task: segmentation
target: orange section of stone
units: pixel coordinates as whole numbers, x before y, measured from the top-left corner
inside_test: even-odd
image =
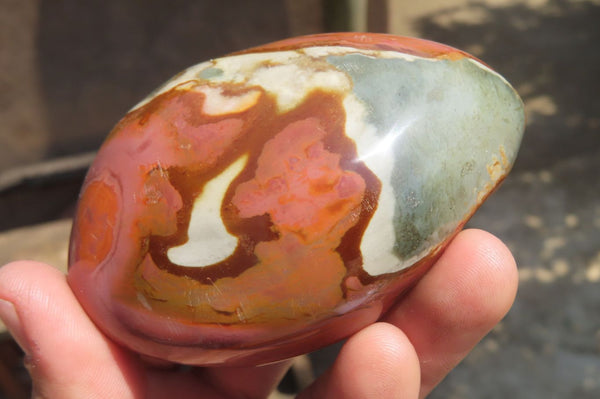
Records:
[[[237,54],[273,51],[292,50],[316,46],[343,46],[374,50],[390,50],[422,57],[431,58],[439,58],[455,60],[467,57],[474,59],[476,58],[465,52],[452,47],[435,42],[417,38],[397,36],[388,34],[369,33],[340,32],[342,33],[328,33],[297,37],[271,43],[240,52]]]
[[[287,234],[278,240],[259,243],[255,249],[260,262],[235,278],[229,277],[222,278],[210,284],[201,284],[197,281],[186,277],[176,276],[156,267],[152,259],[147,256],[141,266],[141,279],[136,281],[136,285],[150,302],[153,309],[164,309],[172,317],[179,317],[190,322],[234,324],[243,323],[286,323],[291,320],[317,319],[335,308],[343,299],[341,283],[346,273],[346,269],[339,255],[334,249],[323,246],[306,246],[297,235]]]
[[[156,167],[149,171],[145,176],[143,182],[143,189],[141,192],[140,201],[143,207],[143,218],[140,218],[138,225],[140,237],[152,234],[162,236],[171,235],[177,233],[177,220],[176,213],[182,206],[182,200],[180,195],[170,183],[168,173],[160,167]]]
[[[273,223],[273,230],[279,234],[279,239],[259,243],[254,250],[259,262],[236,278],[225,278],[215,282],[208,297],[211,307],[217,311],[235,314],[242,321],[249,319],[255,321],[264,319],[281,320],[317,316],[334,308],[343,298],[341,283],[347,271],[343,261],[336,250],[345,232],[357,222],[365,187],[365,181],[356,173],[344,170],[339,166],[340,156],[326,150],[322,141],[326,134],[316,118],[308,118],[289,125],[266,143],[260,156],[254,178],[238,186],[232,202],[239,210],[242,218],[269,214]]]
[[[78,212],[75,219],[72,244],[75,248],[74,252],[77,259],[82,261],[86,264],[97,265],[103,261],[111,250],[113,243],[113,231],[115,230],[120,206],[114,187],[100,180],[96,180],[87,185],[80,198]]]
[[[239,217],[248,218],[265,214],[270,216],[277,239],[258,243],[255,248],[256,264],[235,277],[223,277],[206,285],[185,276],[177,276],[158,268],[150,256],[146,256],[141,265],[136,284],[155,309],[163,309],[191,321],[231,324],[244,323],[276,323],[322,317],[343,301],[342,282],[348,271],[336,249],[345,233],[358,222],[366,184],[361,176],[340,166],[340,155],[327,150],[322,140],[327,134],[315,117],[290,123],[264,145],[258,159],[254,177],[238,186],[231,202],[239,211]]]
[[[266,143],[258,161],[256,173],[253,179],[238,186],[232,201],[239,210],[241,218],[269,214],[277,232],[281,233],[290,232],[299,235],[307,245],[316,239],[325,236],[339,223],[341,219],[360,204],[365,187],[365,183],[361,176],[354,172],[342,170],[339,165],[340,155],[327,151],[322,141],[326,133],[321,127],[317,119],[309,118],[289,125],[281,132]]]
[[[260,262],[236,278],[219,279],[209,291],[208,302],[212,309],[219,312],[231,312],[235,317],[235,322],[281,322],[287,320],[298,320],[322,317],[336,307],[343,300],[341,282],[346,273],[346,269],[340,256],[333,249],[326,246],[307,246],[296,234],[285,234],[278,240],[259,243],[255,249]]]

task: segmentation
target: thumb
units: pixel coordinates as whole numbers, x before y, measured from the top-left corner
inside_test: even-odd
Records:
[[[102,398],[107,397],[130,398],[139,396],[143,378],[137,365],[128,352],[123,351],[101,334],[80,306],[61,272],[48,265],[27,261],[11,263],[0,268],[0,316],[10,332],[26,354],[26,365],[32,377],[35,397],[66,398]]]

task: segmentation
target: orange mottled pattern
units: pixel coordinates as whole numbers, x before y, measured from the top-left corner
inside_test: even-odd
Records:
[[[117,227],[117,221],[120,210],[120,203],[114,186],[102,181],[94,181],[86,186],[79,199],[79,205],[72,234],[78,245],[72,249],[71,257],[77,259],[87,265],[94,267],[103,261],[111,250],[114,236],[113,232]],[[106,181],[111,181],[110,177],[105,177]]]
[[[346,272],[344,263],[336,250],[343,236],[357,221],[366,184],[361,176],[354,172],[344,170],[339,166],[340,155],[327,151],[322,141],[326,133],[320,126],[317,119],[309,118],[289,125],[266,143],[260,156],[254,178],[239,185],[232,200],[242,217],[249,217],[268,214],[273,224],[272,229],[280,236],[277,240],[260,242],[254,250],[259,263],[236,278],[219,280],[215,285],[215,290],[226,291],[230,295],[221,295],[210,303],[216,310],[232,312],[239,307],[252,317],[264,313],[271,317],[305,316],[325,311],[334,307],[342,299],[341,282]],[[276,307],[271,306],[274,298],[279,299]]]
[[[240,217],[249,217],[268,214],[273,222],[275,231],[281,234],[296,234],[305,244],[310,245],[323,236],[323,232],[333,232],[325,237],[335,236],[337,242],[348,228],[336,232],[336,228],[349,213],[360,205],[365,187],[365,183],[361,176],[354,172],[340,169],[340,156],[325,149],[322,140],[327,133],[320,127],[318,120],[311,118],[288,125],[281,133],[266,143],[258,161],[258,165],[254,178],[239,185],[232,200],[233,204],[238,208]]]
[[[140,267],[136,285],[147,297],[157,301],[156,307],[168,306],[171,313],[180,313],[197,320],[223,323],[254,322],[283,322],[293,318],[319,317],[343,301],[342,282],[348,271],[336,249],[343,236],[358,221],[366,183],[361,176],[340,166],[340,155],[326,150],[323,140],[327,134],[316,118],[309,118],[289,124],[265,144],[257,160],[257,166],[252,178],[238,185],[231,202],[238,210],[240,218],[248,218],[268,214],[272,223],[272,230],[278,235],[277,239],[258,243],[255,248],[256,264],[235,277],[225,277],[204,284],[184,276],[178,276],[158,267],[150,256],[146,256]],[[191,305],[195,312],[188,312]]]

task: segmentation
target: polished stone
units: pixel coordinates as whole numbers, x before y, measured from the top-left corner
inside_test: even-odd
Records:
[[[108,137],[89,172],[81,194],[71,242],[69,281],[86,311],[111,338],[143,354],[189,364],[261,364],[292,356],[337,341],[378,319],[395,298],[425,273],[453,236],[510,170],[518,150],[524,126],[523,106],[517,94],[502,77],[468,54],[436,43],[387,35],[332,34],[292,39],[202,63],[180,73],[131,110]]]

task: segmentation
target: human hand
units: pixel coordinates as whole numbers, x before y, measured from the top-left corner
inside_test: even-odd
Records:
[[[381,321],[365,328],[347,340],[331,369],[313,383],[299,398],[424,398],[472,348],[508,311],[516,295],[517,277],[515,263],[508,249],[496,238],[480,230],[467,230],[458,234],[433,268]],[[33,379],[34,398],[71,399],[90,398],[182,398],[264,398],[272,391],[289,366],[288,361],[260,367],[230,368],[192,368],[183,372],[179,369],[147,364],[103,335],[90,320],[75,298],[63,274],[50,266],[30,261],[19,261],[0,268],[0,316],[26,354],[26,365]]]

